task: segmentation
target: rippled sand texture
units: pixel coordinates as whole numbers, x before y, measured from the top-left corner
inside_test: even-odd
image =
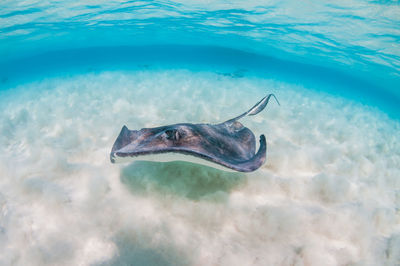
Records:
[[[103,72],[38,81],[1,94],[0,109],[0,265],[397,265],[400,257],[400,178],[400,125],[377,110],[327,95],[314,93],[292,84],[251,77],[236,78],[209,72],[193,72],[180,70],[160,71],[149,70],[133,72]],[[108,157],[113,142],[124,123],[132,129],[182,122],[220,122],[242,113],[268,93],[275,93],[281,102],[280,107],[273,102],[260,114],[242,121],[258,135],[266,133],[268,148],[267,163],[259,170],[251,174],[229,173],[184,162],[162,163],[138,162],[132,164],[112,165]]]

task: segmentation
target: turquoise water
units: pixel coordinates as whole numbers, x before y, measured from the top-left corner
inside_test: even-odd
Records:
[[[97,67],[102,69],[131,67],[138,61],[157,61],[172,62],[171,58],[179,58],[180,62],[190,63],[223,64],[260,71],[264,75],[287,75],[300,83],[307,80],[338,84],[332,93],[342,94],[354,91],[353,97],[376,105],[398,117],[398,104],[400,97],[400,49],[399,45],[400,27],[400,8],[397,1],[310,1],[303,3],[272,1],[227,2],[223,1],[90,1],[78,3],[67,1],[3,1],[1,5],[0,24],[0,62],[2,87],[7,87],[6,81],[17,80],[34,71],[54,70],[54,66],[61,70],[67,66],[74,69],[78,66]]]
[[[400,134],[400,6],[398,1],[167,1],[105,1],[99,0],[71,1],[5,1],[0,3],[0,198],[0,265],[400,265]],[[136,129],[183,122],[214,123],[225,121],[247,110],[268,93],[275,93],[282,106],[272,103],[261,113],[242,122],[258,136],[265,133],[268,142],[267,161],[258,171],[249,174],[231,173],[184,162],[161,163],[147,162],[113,165],[109,161],[110,149],[122,126]]]

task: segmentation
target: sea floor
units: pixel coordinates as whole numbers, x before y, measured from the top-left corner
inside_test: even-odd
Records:
[[[0,93],[0,248],[0,265],[317,265],[398,265],[400,258],[400,124],[380,111],[340,97],[309,90],[299,85],[257,77],[175,69],[171,70],[157,70],[98,72],[50,78],[25,84]],[[269,93],[275,93],[282,106],[271,101],[265,110],[256,116],[241,120],[257,135],[266,134],[268,147],[266,164],[252,174],[231,173],[184,162],[161,163],[139,162],[115,165],[110,163],[109,154],[113,143],[123,125],[131,129],[183,122],[200,123],[218,123],[239,115]]]

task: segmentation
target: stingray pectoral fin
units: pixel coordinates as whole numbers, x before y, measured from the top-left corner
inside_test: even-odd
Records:
[[[129,144],[131,139],[132,131],[130,130],[124,125],[121,130],[119,135],[113,145],[112,150],[110,154],[110,159],[112,163],[115,163],[115,152],[125,146]]]
[[[266,159],[266,149],[267,149],[265,136],[261,134],[260,139],[260,146],[257,153],[250,159],[249,160],[238,163],[232,164],[226,163],[222,163],[224,166],[232,169],[236,171],[245,172],[251,172],[256,170],[261,167],[264,163]]]

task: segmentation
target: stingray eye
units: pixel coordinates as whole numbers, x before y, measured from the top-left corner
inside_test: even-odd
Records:
[[[178,140],[180,139],[180,135],[178,130],[174,129],[169,129],[165,131],[166,137],[167,139],[172,140]]]

